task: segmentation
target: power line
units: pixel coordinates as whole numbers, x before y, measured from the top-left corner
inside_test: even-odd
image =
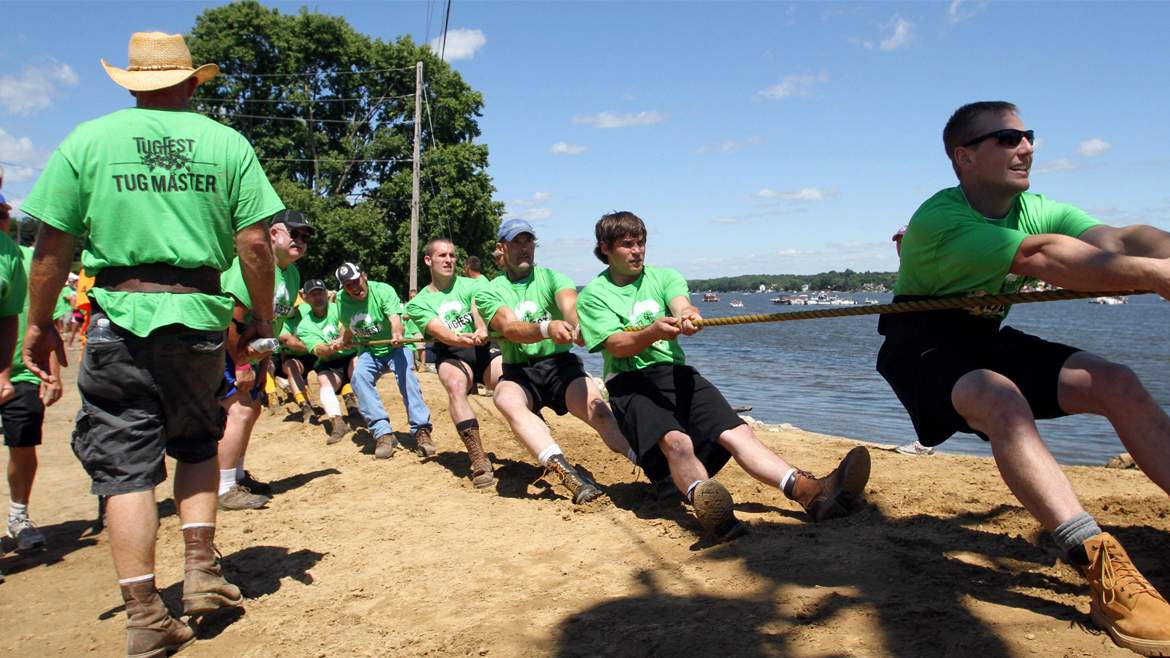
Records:
[[[303,99],[245,99],[241,100],[235,99],[196,99],[197,102],[216,104],[243,103],[264,103],[277,104],[281,103],[294,104],[310,104],[336,102],[367,101],[369,97],[355,97],[351,98],[325,98]],[[401,95],[383,97],[387,100],[395,99],[412,98],[415,94],[404,94]]]
[[[289,117],[270,115],[263,115],[228,113],[222,112],[208,115],[211,118],[216,119],[229,117],[234,118],[240,118],[285,121],[292,121],[310,123],[310,120],[300,117]],[[359,121],[336,119],[311,119],[312,123],[352,124],[363,125],[361,124],[372,123],[370,119]],[[405,119],[393,125],[412,125],[414,120]]]
[[[449,19],[451,10],[452,0],[447,0],[445,16],[443,26],[440,54],[440,59],[445,61],[445,47],[447,39]]]
[[[39,170],[37,171],[42,171],[45,169],[42,167],[5,161],[0,161],[0,165],[3,165],[17,168]]]
[[[315,77],[321,75],[358,75],[413,70],[413,66],[402,67],[371,69],[352,71],[327,71],[319,70],[300,73],[272,73],[268,74],[248,73],[221,73],[220,77],[229,78],[282,78]]]
[[[351,163],[374,162],[412,162],[413,158],[391,158],[369,159],[338,159],[320,158],[316,159],[310,158],[286,158],[264,157],[257,158],[264,161],[304,162],[328,162]]]

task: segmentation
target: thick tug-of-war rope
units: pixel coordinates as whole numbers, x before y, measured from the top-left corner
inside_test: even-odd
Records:
[[[894,313],[901,313],[972,308],[988,306],[1071,300],[1110,296],[1122,296],[1148,294],[1152,292],[1143,290],[1115,292],[1082,292],[1063,289],[1033,292],[976,296],[962,296],[906,301],[874,305],[765,314],[757,314],[712,318],[704,318],[695,324],[700,327],[803,320]],[[625,331],[639,331],[646,326],[627,327]]]

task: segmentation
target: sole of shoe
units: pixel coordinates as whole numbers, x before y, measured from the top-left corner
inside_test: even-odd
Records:
[[[170,654],[176,653],[189,646],[197,640],[195,636],[178,643],[162,647],[145,652],[134,654],[127,654],[127,658],[163,658]]]
[[[498,481],[493,474],[489,472],[490,473],[484,473],[480,475],[472,477],[472,484],[477,489],[487,489],[495,486]]]
[[[837,489],[829,494],[818,507],[813,519],[818,522],[847,516],[851,511],[851,505],[863,494],[870,475],[871,461],[868,450],[860,445],[849,451],[837,468],[841,475]]]
[[[603,492],[596,486],[587,484],[579,489],[577,493],[574,497],[574,504],[583,504],[591,502],[603,496]]]
[[[734,503],[730,492],[719,482],[709,478],[694,489],[692,500],[696,515],[704,530],[720,542],[729,540],[742,535],[747,528],[735,518],[733,507]]]
[[[242,595],[237,599],[230,599],[219,593],[204,593],[182,597],[183,609],[184,616],[195,617],[208,614],[226,608],[240,607],[244,600]]]
[[[45,542],[43,537],[29,543],[22,545],[19,540],[17,535],[12,533],[11,531],[6,532],[7,537],[15,541],[17,541],[16,552],[21,553],[39,549],[45,547]]]
[[[1117,645],[1144,656],[1159,657],[1170,657],[1170,641],[1164,641],[1150,640],[1129,636],[1117,630],[1110,622],[1107,616],[1091,609],[1091,618],[1096,625],[1105,630]]]
[[[433,444],[418,444],[418,451],[420,458],[425,461],[434,457],[437,455],[437,447]]]

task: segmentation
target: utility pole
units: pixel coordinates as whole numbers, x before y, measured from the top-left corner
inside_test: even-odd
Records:
[[[420,166],[421,116],[421,101],[423,64],[420,60],[416,65],[416,81],[414,127],[413,167],[411,211],[411,225],[409,290],[418,291],[418,265],[417,263],[419,250],[418,241],[419,219],[419,188]]]

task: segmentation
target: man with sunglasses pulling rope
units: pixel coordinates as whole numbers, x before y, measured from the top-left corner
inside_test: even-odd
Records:
[[[886,339],[877,357],[877,368],[906,407],[923,446],[936,446],[956,432],[974,433],[990,443],[995,461],[1008,488],[1053,536],[1067,559],[1090,581],[1091,617],[1121,646],[1149,656],[1170,656],[1170,606],[1138,571],[1116,538],[1104,532],[1080,504],[1069,482],[1040,437],[1034,420],[1083,413],[1105,415],[1145,475],[1170,493],[1170,419],[1129,368],[1075,348],[1034,337],[1001,324],[1011,307],[989,305],[978,309],[883,315],[878,330]],[[901,260],[894,301],[953,296],[1011,293],[1033,278],[1076,290],[1151,289],[1170,300],[1170,234],[1147,226],[1109,227],[1076,208],[1028,192],[1034,145],[1032,129],[1027,131],[1014,105],[1004,102],[977,102],[958,108],[943,130],[943,141],[960,185],[936,193],[915,212],[902,241]]]

